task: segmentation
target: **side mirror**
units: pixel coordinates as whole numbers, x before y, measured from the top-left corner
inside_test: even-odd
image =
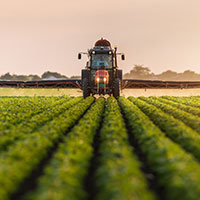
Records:
[[[78,59],[81,59],[82,56],[80,52],[78,55]]]
[[[89,66],[89,62],[87,60],[86,65],[87,69]]]
[[[123,60],[125,60],[125,55],[123,53],[121,56],[122,61]]]

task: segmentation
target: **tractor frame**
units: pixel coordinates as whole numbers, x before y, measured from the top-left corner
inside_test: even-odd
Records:
[[[122,60],[126,59],[125,58],[124,54],[118,53],[117,52],[117,46],[113,49],[112,49],[110,44],[111,43],[106,40],[102,39],[98,41],[97,41],[94,48],[90,49],[89,49],[87,53],[83,52],[78,54],[78,58],[81,59],[81,54],[87,54],[89,59],[86,64],[86,65],[85,69],[82,69],[81,78],[82,83],[83,97],[85,98],[91,95],[95,95],[96,94],[101,95],[105,95],[107,94],[111,96],[112,94],[117,99],[120,95],[121,88],[122,82],[122,70],[118,69],[117,62],[117,55],[121,55]]]

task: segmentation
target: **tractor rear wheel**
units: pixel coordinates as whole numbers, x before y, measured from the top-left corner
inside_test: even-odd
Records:
[[[83,92],[83,97],[86,98],[89,96],[90,96],[89,83],[87,78],[84,78],[83,81],[82,85],[83,84],[82,86]]]
[[[114,82],[113,95],[116,99],[117,98],[120,96],[120,80],[118,77]]]

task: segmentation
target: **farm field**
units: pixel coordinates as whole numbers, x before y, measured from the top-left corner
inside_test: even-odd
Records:
[[[11,96],[13,97],[0,97],[0,196],[0,200],[100,200],[198,200],[200,195],[200,96],[180,97],[170,96],[132,97],[120,97],[117,101],[114,97],[104,98],[89,97],[85,99],[81,97],[60,96],[46,97],[42,96],[24,97]]]
[[[52,89],[43,88],[45,89],[39,88],[36,89],[32,88],[0,88],[0,96],[60,96],[64,95],[77,96],[82,96],[82,90],[78,89],[66,89],[60,88],[56,89],[50,88]]]

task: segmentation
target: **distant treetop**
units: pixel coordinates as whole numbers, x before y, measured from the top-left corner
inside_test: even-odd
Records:
[[[200,74],[190,70],[187,70],[182,73],[178,73],[174,71],[170,70],[165,71],[159,74],[155,74],[147,67],[142,66],[144,65],[134,65],[134,66],[129,73],[124,74],[124,78],[131,79],[136,79],[153,80],[157,80],[174,81],[200,81]]]

